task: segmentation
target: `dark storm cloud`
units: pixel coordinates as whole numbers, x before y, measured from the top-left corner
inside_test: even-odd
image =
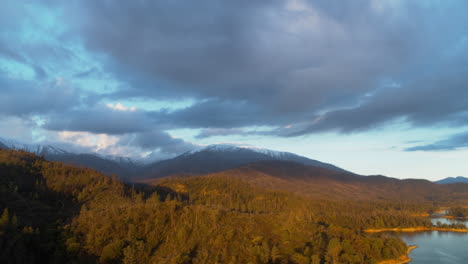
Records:
[[[468,147],[468,133],[467,132],[454,135],[446,139],[435,142],[431,144],[421,145],[416,146],[409,148],[406,149],[406,151],[447,151],[459,149]]]

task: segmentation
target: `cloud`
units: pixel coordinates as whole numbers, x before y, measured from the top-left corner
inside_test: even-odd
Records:
[[[35,128],[37,125],[31,120],[26,120],[22,118],[16,117],[0,117],[0,137],[3,137],[16,140],[24,140],[31,141],[33,138],[32,128]]]
[[[149,150],[155,152],[161,152],[164,154],[176,155],[193,149],[197,147],[197,146],[191,143],[187,142],[182,139],[173,137],[168,133],[163,131],[153,130],[154,131],[149,131],[125,136],[121,138],[119,143],[123,145],[137,146],[145,150]]]
[[[132,108],[127,108],[120,104],[114,105],[98,105],[84,109],[78,110],[72,110],[62,113],[58,113],[48,116],[43,126],[44,129],[56,131],[65,131],[88,132],[99,134],[103,133],[113,135],[146,131],[150,129],[154,126],[153,122],[145,113]],[[66,116],[66,118],[61,117]]]
[[[405,151],[448,151],[460,149],[468,147],[468,132],[464,132],[464,133],[455,134],[448,138],[430,144],[420,145],[405,149],[407,150]]]
[[[237,128],[232,128],[234,129],[225,128],[213,129],[207,128],[209,129],[204,129],[199,132],[194,138],[201,139],[216,136],[224,136],[235,135],[248,134],[243,129]]]
[[[304,10],[289,9],[286,1],[237,1],[233,3],[222,3],[211,1],[204,1],[190,4],[174,1],[128,2],[123,7],[100,2],[88,2],[77,9],[81,11],[78,27],[89,49],[109,54],[115,63],[109,66],[129,76],[126,80],[131,83],[135,94],[174,96],[184,95],[205,98],[227,98],[287,111],[305,111],[325,103],[341,101],[348,95],[354,95],[371,90],[382,74],[394,72],[406,58],[405,50],[407,39],[394,34],[386,35],[393,29],[387,25],[393,23],[400,27],[407,26],[387,17],[376,16],[369,7],[353,8],[366,14],[374,23],[363,22],[357,14],[349,18],[357,21],[340,21],[331,16],[327,7],[321,8],[315,3],[303,2]],[[391,40],[401,45],[388,45]]]
[[[309,120],[297,123],[290,127],[276,129],[271,133],[283,136],[295,136],[326,131],[333,131],[344,133],[360,132],[383,126],[392,121],[403,121],[415,127],[425,127],[430,128],[436,126],[459,127],[465,125],[468,118],[468,91],[466,87],[468,83],[468,69],[462,67],[463,63],[468,63],[468,60],[461,59],[455,61],[443,62],[429,70],[422,76],[414,76],[410,83],[406,85],[387,87],[377,90],[373,94],[366,96],[355,106],[328,111],[310,116]]]
[[[27,142],[30,143],[44,145],[50,145],[76,153],[98,153],[102,155],[108,155],[124,157],[129,157],[140,161],[151,162],[158,160],[170,158],[185,152],[200,147],[182,139],[176,138],[166,132],[157,130],[138,133],[131,133],[123,135],[117,135],[99,134],[87,132],[66,131],[54,132],[49,132],[48,138]]]
[[[276,112],[271,112],[266,109],[249,103],[229,100],[217,100],[212,99],[197,102],[188,107],[171,111],[162,111],[152,112],[150,115],[159,123],[174,127],[185,128],[227,128],[248,126],[255,125],[271,125],[280,124],[300,119],[303,115],[300,113],[281,114]]]
[[[180,128],[201,129],[197,139],[221,135],[267,135],[281,137],[299,136],[326,131],[345,133],[361,132],[383,126],[393,121],[404,122],[414,127],[464,126],[468,117],[468,54],[468,34],[466,17],[467,1],[410,1],[376,0],[348,1],[337,4],[330,0],[215,1],[126,1],[117,5],[107,1],[66,1],[49,0],[27,6],[22,3],[8,2],[0,12],[0,67],[0,111],[1,116],[28,119],[40,117],[42,129],[56,132],[102,134],[118,138],[116,145],[133,145],[146,150],[158,148],[167,153],[189,149],[191,143],[171,138],[167,131]],[[137,104],[131,106],[120,103],[138,99],[149,101],[172,101],[182,99],[193,101],[192,105],[181,109],[150,111]],[[246,127],[271,126],[271,131],[245,131]],[[165,141],[177,146],[171,150]],[[17,17],[27,18],[20,24]]]
[[[79,31],[89,50],[107,54],[111,58],[106,66],[129,85],[116,93],[122,96],[142,96],[166,98],[187,97],[198,98],[201,102],[193,107],[168,115],[182,126],[221,128],[263,124],[283,126],[288,118],[295,115],[290,122],[305,128],[293,135],[325,130],[352,131],[368,130],[397,118],[407,117],[412,124],[426,124],[424,117],[429,117],[433,111],[427,107],[414,108],[422,102],[440,101],[444,99],[431,94],[433,89],[441,90],[423,79],[429,77],[451,94],[457,94],[459,85],[466,84],[463,71],[458,72],[458,85],[446,79],[452,69],[466,65],[466,56],[458,56],[466,52],[466,23],[463,15],[467,4],[459,1],[439,5],[422,1],[405,2],[399,1],[370,1],[348,2],[337,5],[329,1],[238,1],[232,2],[200,1],[189,4],[177,1],[129,2],[119,6],[99,1],[80,3],[73,9],[75,30]],[[398,91],[380,92],[386,80],[395,80],[402,85]],[[209,113],[202,110],[211,108],[222,111]],[[375,93],[366,102],[362,103],[362,98]],[[402,105],[407,108],[400,109],[392,105]],[[432,64],[445,66],[432,68]]]
[[[110,136],[106,134],[93,134],[86,132],[61,131],[57,133],[58,137],[61,141],[72,143],[81,146],[91,148],[97,152],[108,149],[110,147],[116,144],[118,140],[118,138],[114,136]]]
[[[110,108],[110,109],[122,111],[136,111],[136,107],[126,107],[120,103],[116,103],[118,104],[107,104],[106,106]]]
[[[6,73],[0,71],[0,86],[2,90],[0,94],[0,115],[9,116],[27,116],[37,114],[43,114],[61,112],[80,103],[80,91],[69,84],[65,82],[52,81],[36,82],[38,81],[21,80],[9,77]]]
[[[82,78],[84,79],[90,77],[101,77],[101,72],[96,67],[92,67],[92,68],[79,72],[73,75],[74,78]]]

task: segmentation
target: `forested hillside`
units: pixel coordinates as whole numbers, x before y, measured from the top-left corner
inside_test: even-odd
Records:
[[[366,228],[423,226],[431,225],[429,219],[415,216],[433,209],[434,203],[429,201],[411,202],[399,199],[363,200],[318,199],[285,190],[263,187],[242,177],[232,177],[227,173],[193,177],[164,179],[154,186],[144,185],[129,186],[115,179],[88,169],[77,168],[56,162],[49,162],[32,154],[22,151],[0,150],[0,263],[255,263],[310,263],[314,264],[335,263],[373,263],[405,254],[407,247],[401,240],[385,234],[368,234],[361,231]]]
[[[427,180],[415,179],[407,179],[403,180],[382,176],[362,176],[344,171],[343,172],[286,161],[262,161],[232,169],[210,174],[211,177],[235,178],[252,185],[271,190],[293,193],[308,199],[318,200],[349,200],[358,201],[362,200],[369,201],[417,201],[421,204],[427,204],[436,205],[442,203],[446,205],[463,201],[468,204],[468,184],[444,185],[433,183]],[[155,186],[165,179],[153,179],[144,181]],[[188,176],[180,175],[180,179]]]

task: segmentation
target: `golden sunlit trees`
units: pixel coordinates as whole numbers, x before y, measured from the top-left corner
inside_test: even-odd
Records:
[[[260,263],[348,264],[369,263],[399,256],[406,252],[406,246],[401,240],[382,235],[368,235],[362,232],[362,228],[390,225],[418,225],[425,222],[411,216],[411,210],[400,203],[356,203],[343,201],[311,200],[291,193],[258,188],[237,178],[204,176],[166,179],[156,186],[135,187],[126,185],[118,180],[89,169],[76,168],[59,163],[50,162],[25,152],[0,150],[0,212],[0,259],[28,260],[31,264],[42,258],[45,263]]]

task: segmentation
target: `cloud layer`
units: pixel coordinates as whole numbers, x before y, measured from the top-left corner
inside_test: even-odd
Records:
[[[281,137],[292,137],[327,131],[350,133],[366,131],[396,121],[415,127],[429,127],[439,126],[464,128],[468,117],[468,22],[465,17],[468,6],[467,1],[409,1],[371,0],[335,2],[327,0],[219,1],[126,1],[116,4],[109,1],[47,1],[26,4],[8,0],[0,12],[0,116],[40,120],[35,126],[57,133],[64,131],[111,135],[119,139],[114,144],[176,154],[194,147],[192,143],[171,137],[169,130],[186,128],[199,130],[197,139],[219,136],[260,134]],[[126,100],[175,101],[181,99],[191,100],[193,104],[175,109],[152,109],[119,103]],[[458,139],[447,139],[422,148],[430,150],[444,144],[461,143]],[[271,127],[260,132],[249,132],[248,127]],[[18,16],[29,17],[23,24],[17,21]]]

